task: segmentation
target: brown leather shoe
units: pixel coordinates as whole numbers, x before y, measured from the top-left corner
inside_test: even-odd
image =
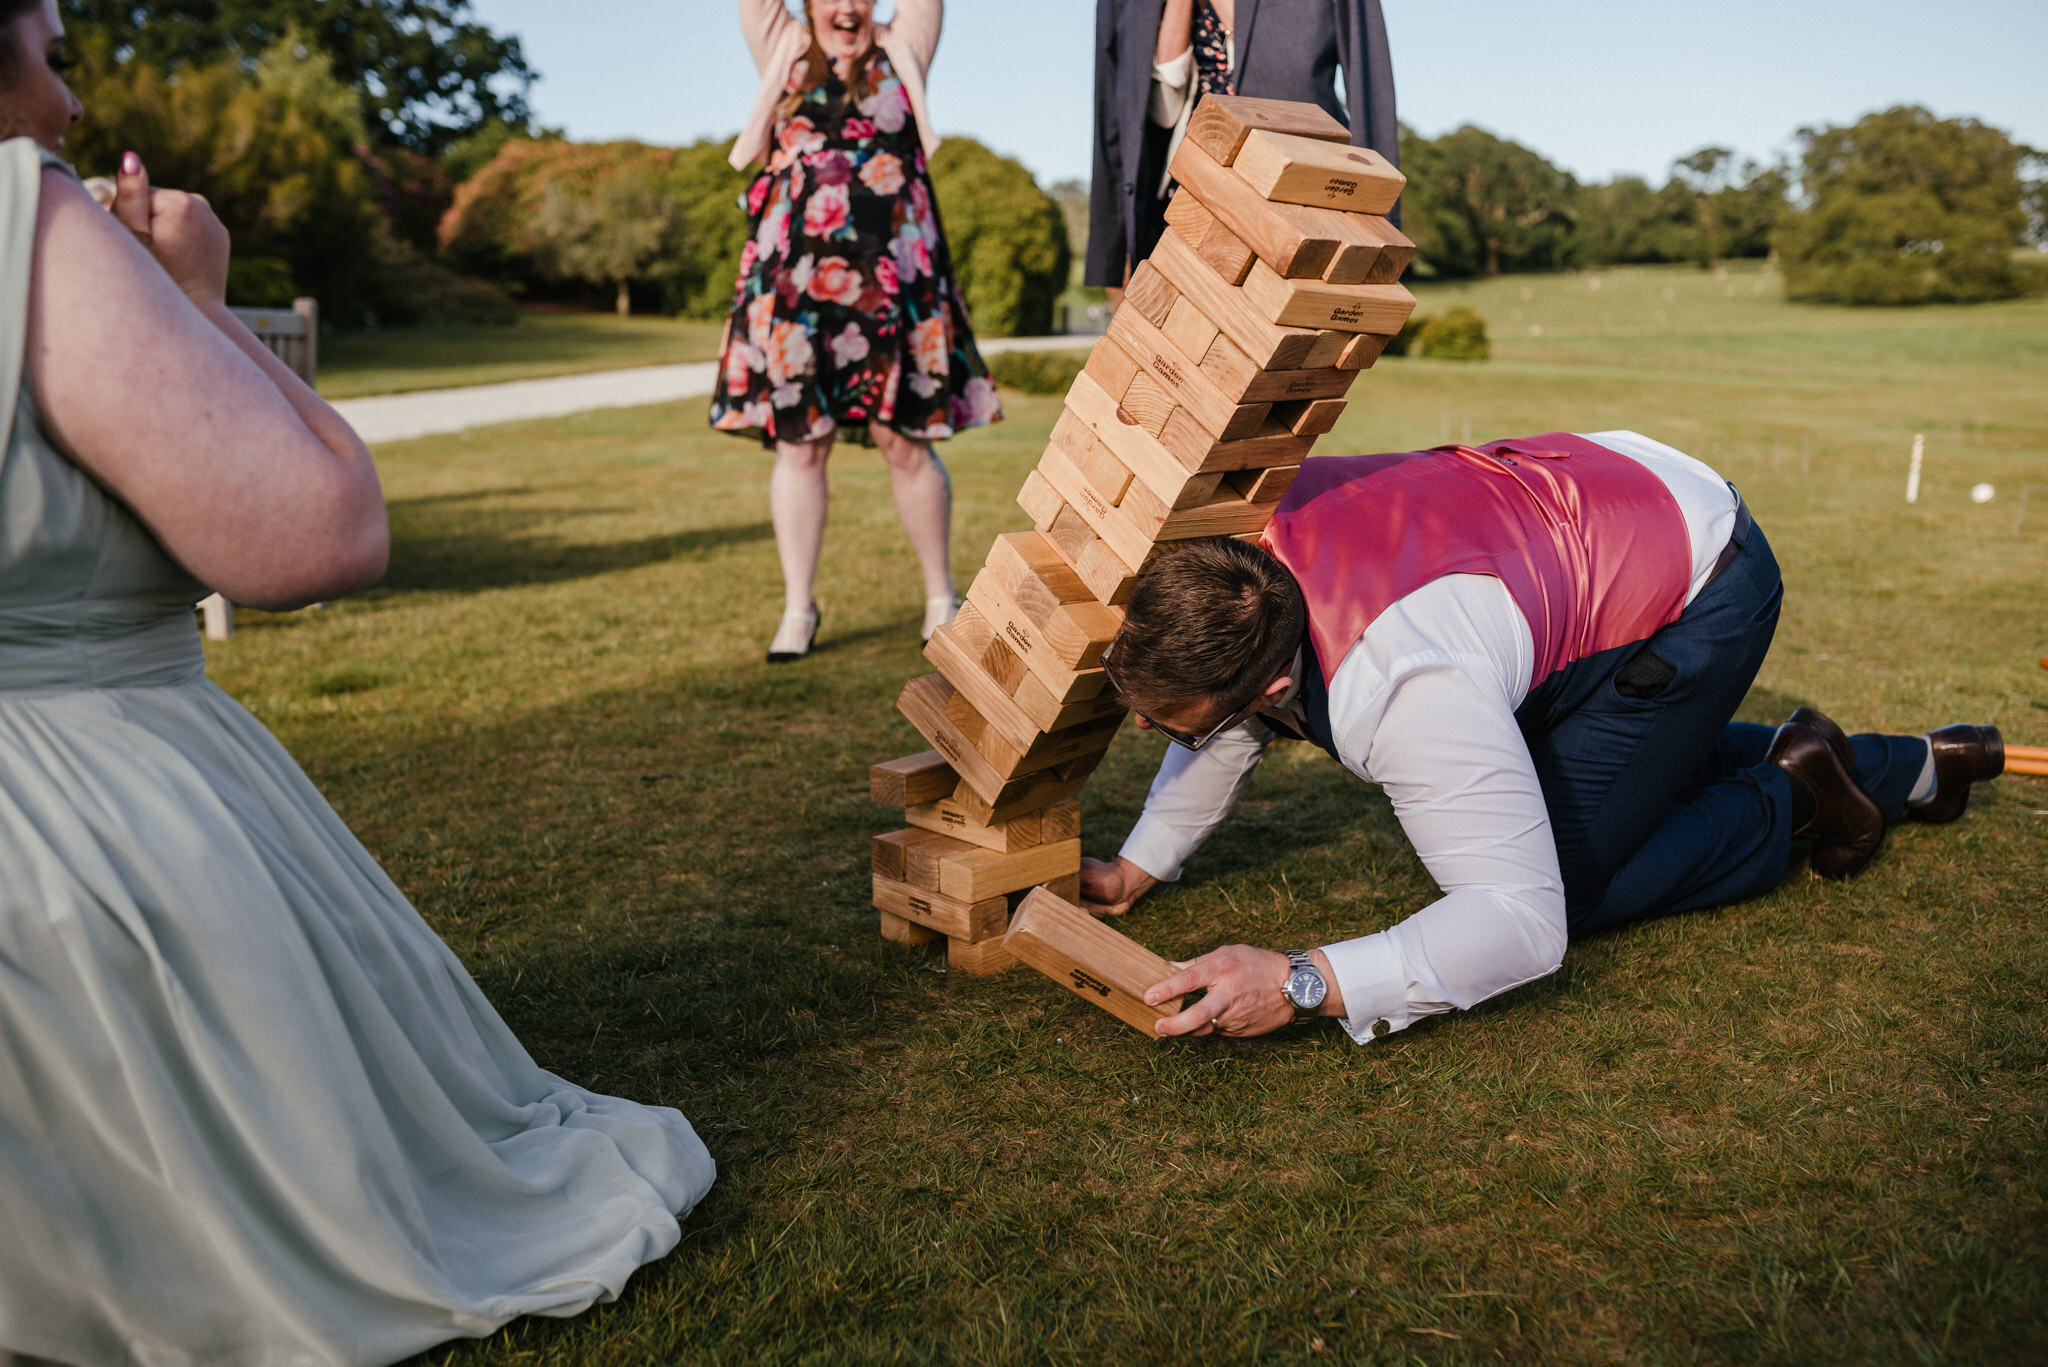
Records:
[[[1936,794],[1924,803],[1907,805],[1906,814],[1916,821],[1944,824],[1958,819],[1966,809],[1971,783],[1996,778],[2004,771],[2004,747],[2001,733],[1990,725],[1954,724],[1932,732],[1929,737],[1937,782]]]
[[[1810,863],[1816,874],[1833,879],[1846,879],[1861,871],[1876,854],[1884,834],[1884,820],[1875,803],[1858,787],[1822,732],[1805,723],[1789,722],[1778,729],[1766,758],[1808,789],[1815,801],[1815,814],[1792,834],[1813,839]]]
[[[1795,709],[1788,719],[1790,723],[1805,725],[1819,732],[1845,769],[1853,772],[1856,761],[1854,750],[1845,732],[1826,715],[1813,708],[1802,706]]]

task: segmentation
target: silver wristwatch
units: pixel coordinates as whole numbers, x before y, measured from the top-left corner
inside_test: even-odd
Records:
[[[1308,951],[1293,951],[1288,954],[1290,970],[1281,990],[1294,1012],[1293,1023],[1300,1023],[1316,1017],[1327,995],[1327,985],[1321,973],[1314,965]]]

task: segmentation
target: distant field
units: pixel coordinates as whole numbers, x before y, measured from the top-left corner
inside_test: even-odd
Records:
[[[208,651],[213,675],[279,733],[547,1066],[579,1082],[683,1108],[721,1162],[720,1181],[671,1256],[638,1276],[621,1302],[571,1322],[531,1321],[425,1359],[448,1364],[842,1363],[2041,1363],[2048,1343],[2048,779],[2005,779],[1953,827],[1902,826],[1865,877],[1825,884],[1803,867],[1757,902],[1640,926],[1574,946],[1560,974],[1362,1050],[1326,1027],[1257,1043],[1150,1043],[1027,971],[975,980],[876,937],[866,840],[895,823],[866,800],[868,763],[923,747],[890,705],[919,658],[920,589],[873,452],[836,458],[819,654],[789,668],[759,663],[781,598],[759,449],[708,431],[701,401],[475,431],[380,449],[397,544],[383,585],[318,612],[263,616]],[[1384,361],[1361,378],[1326,454],[1573,428],[1636,427],[1700,454],[1738,483],[1787,569],[1786,615],[1744,716],[1772,722],[1811,702],[1857,729],[1993,720],[2016,742],[2048,742],[2048,302],[1896,313],[1790,308],[1761,267],[1612,271],[1423,290],[1425,311],[1471,301],[1493,327],[1493,362]],[[1276,754],[1184,880],[1141,906],[1122,928],[1161,953],[1183,958],[1229,940],[1300,947],[1385,927],[1435,895],[1382,798],[1318,755]],[[1024,525],[1012,496],[1044,446],[1059,400],[1008,395],[1009,421],[950,442],[963,581],[996,533]],[[1112,854],[1140,807],[1162,743],[1126,728],[1086,799],[1085,849]],[[1920,502],[1902,499],[1914,434],[1928,450]]]
[[[612,314],[525,313],[510,327],[455,326],[387,329],[353,332],[322,340],[319,389],[329,399],[526,379],[600,370],[713,359],[716,355],[721,324],[653,317],[620,318]]]

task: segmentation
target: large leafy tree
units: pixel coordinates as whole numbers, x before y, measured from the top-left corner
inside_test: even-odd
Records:
[[[470,17],[470,0],[154,0],[66,0],[73,30],[104,33],[120,54],[164,71],[207,65],[227,56],[252,65],[287,36],[326,58],[340,83],[361,91],[372,139],[432,155],[495,121],[523,126],[530,118],[526,98],[534,76],[515,37],[497,35]]]
[[[1777,238],[1792,298],[1855,304],[1967,302],[2014,296],[2023,284],[2012,257],[2028,226],[2021,172],[2030,152],[1996,129],[1967,118],[1940,119],[1922,107],[1904,106],[1866,116],[1852,126],[1802,130],[1804,208],[1784,218]]]
[[[1404,168],[1410,180],[1404,201],[1404,226],[1435,273],[1447,275],[1497,275],[1504,270],[1550,268],[1566,263],[1570,250],[1577,186],[1572,177],[1532,150],[1469,124],[1434,140],[1403,140]]]

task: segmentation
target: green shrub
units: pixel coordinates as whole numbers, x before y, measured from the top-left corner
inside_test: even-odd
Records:
[[[1405,356],[1411,353],[1418,335],[1425,324],[1430,321],[1430,315],[1412,314],[1389,341],[1381,354],[1385,356]]]
[[[990,373],[997,383],[1032,395],[1065,395],[1085,365],[1089,352],[1085,349],[1078,348],[1069,350],[1002,353],[989,358]]]
[[[1484,319],[1470,307],[1459,307],[1423,320],[1413,340],[1414,354],[1427,358],[1465,361],[1487,359],[1491,351]]]
[[[948,136],[932,159],[931,172],[942,222],[957,276],[972,315],[976,334],[995,337],[1045,334],[1051,330],[1055,303],[1068,282],[1070,258],[1065,222],[1057,203],[1045,193],[1020,163],[995,153],[968,137]]]

